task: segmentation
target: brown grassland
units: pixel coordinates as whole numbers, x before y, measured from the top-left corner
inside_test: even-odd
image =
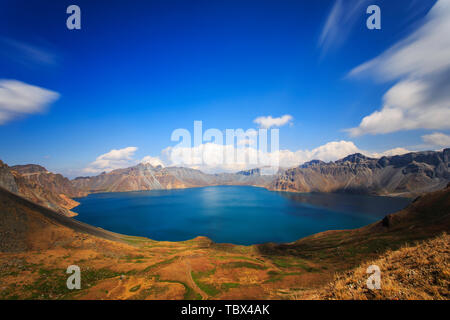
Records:
[[[203,237],[181,242],[163,242],[137,237],[120,235],[86,225],[58,214],[4,190],[0,189],[0,299],[253,299],[448,299],[449,273],[449,236],[444,233],[450,230],[450,188],[421,197],[403,210],[378,222],[360,229],[324,232],[287,244],[271,244],[248,246],[215,243]],[[366,266],[376,264],[381,268],[382,289],[374,291],[366,289]],[[78,265],[81,269],[81,290],[69,290],[66,285],[68,265]]]

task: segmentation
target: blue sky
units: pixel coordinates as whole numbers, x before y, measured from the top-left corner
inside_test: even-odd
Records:
[[[291,115],[293,119],[286,125],[280,127],[280,149],[311,151],[330,142],[350,141],[360,150],[377,153],[396,148],[411,150],[438,149],[447,146],[449,125],[437,120],[427,124],[412,110],[404,128],[393,122],[390,132],[382,132],[375,120],[353,131],[344,131],[359,126],[363,118],[381,110],[387,101],[397,101],[394,94],[415,89],[410,84],[440,77],[444,87],[448,65],[443,62],[436,73],[398,70],[390,62],[401,60],[388,50],[394,45],[410,50],[403,41],[427,24],[439,19],[429,13],[436,1],[344,1],[122,1],[68,1],[2,0],[0,7],[0,75],[4,88],[14,81],[48,90],[33,111],[11,111],[3,98],[0,81],[0,119],[3,112],[9,116],[0,126],[0,159],[9,164],[37,163],[72,177],[83,173],[99,156],[129,147],[137,148],[123,153],[123,164],[131,163],[147,156],[161,157],[161,150],[176,144],[170,141],[171,132],[178,128],[193,129],[193,120],[201,120],[205,129],[258,128],[254,120],[259,117]],[[371,3],[381,7],[382,30],[369,30],[366,26],[366,9]],[[76,3],[81,9],[81,30],[67,30],[66,25],[66,7]],[[448,116],[449,100],[444,97],[438,106],[430,106],[440,118]],[[369,61],[373,61],[365,68],[353,70]],[[333,159],[334,154],[326,155],[325,160]],[[394,92],[386,97],[392,87]]]

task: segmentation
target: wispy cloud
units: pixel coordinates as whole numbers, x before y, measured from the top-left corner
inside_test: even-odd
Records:
[[[57,64],[58,60],[58,56],[49,50],[36,45],[4,37],[0,37],[0,53],[6,58],[12,61],[25,65],[36,65],[34,64],[49,66]]]
[[[322,55],[325,55],[329,50],[337,48],[345,42],[349,36],[356,22],[363,17],[365,17],[365,10],[370,3],[370,0],[336,0],[326,20],[319,39],[319,45],[322,50]]]
[[[269,129],[267,128],[276,127],[280,127],[285,125],[289,123],[294,119],[291,115],[282,115],[284,116],[274,118],[271,116],[263,116],[256,118],[253,122],[257,124],[262,128]]]
[[[447,135],[443,133],[435,132],[435,133],[424,135],[422,137],[423,141],[433,146],[444,147],[444,148],[449,147],[450,147],[450,135]]]
[[[36,86],[28,84],[15,80],[0,80],[0,125],[19,117],[29,114],[44,112],[47,106],[59,98],[59,93]]]
[[[399,80],[384,96],[382,109],[363,118],[359,126],[347,130],[353,136],[388,133],[403,130],[422,129],[450,129],[450,36],[450,1],[441,1],[435,4],[426,17],[425,22],[418,30],[386,51],[380,56],[357,67],[350,72],[349,76],[372,75],[383,81]]]

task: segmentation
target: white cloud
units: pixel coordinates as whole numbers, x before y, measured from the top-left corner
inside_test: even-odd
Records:
[[[400,79],[383,97],[383,105],[381,109],[363,118],[359,126],[348,130],[353,137],[365,134],[381,134],[404,130],[423,129],[450,129],[450,76],[450,22],[450,2],[441,0],[435,4],[426,17],[425,22],[417,31],[395,45],[378,57],[357,67],[350,72],[350,77],[365,74],[375,75],[379,79],[385,81]]]
[[[36,86],[28,84],[15,80],[0,80],[0,125],[19,117],[28,114],[43,112],[49,104],[53,102],[59,98],[59,94],[55,92]]]
[[[294,167],[311,160],[334,161],[355,153],[361,153],[371,157],[392,156],[392,155],[408,153],[409,151],[403,148],[398,148],[379,153],[366,151],[359,149],[352,141],[333,141],[325,144],[311,150],[300,150],[296,151],[282,150],[271,152],[264,152],[253,147],[237,148],[231,145],[220,145],[212,143],[208,143],[189,148],[175,147],[169,147],[163,150],[162,154],[169,166],[181,166],[193,168],[201,170],[205,172],[235,172],[241,170],[267,166],[276,167]]]
[[[366,0],[351,1],[341,0],[336,0],[328,16],[321,33],[319,40],[319,45],[322,49],[322,54],[325,54],[328,50],[338,47],[344,43],[350,34],[353,27],[360,17],[365,15],[365,9],[369,4],[370,1]]]
[[[353,142],[349,141],[338,141],[334,142],[330,142],[316,148],[310,151],[307,150],[303,151],[296,151],[299,159],[305,158],[303,162],[312,160],[316,159],[324,161],[332,161],[337,160],[346,156],[350,154],[359,153],[363,153]]]
[[[134,153],[137,151],[138,147],[128,147],[121,149],[114,149],[104,154],[97,157],[95,161],[89,164],[89,166],[82,170],[84,173],[94,174],[106,171],[106,172],[121,168],[125,168],[136,164],[137,162],[133,158]]]
[[[263,117],[265,116],[263,116],[256,118],[253,122],[257,124],[262,128],[269,129],[267,128],[276,127],[280,127],[285,125],[291,122],[293,118],[291,115],[283,115],[283,116],[275,118],[271,116]]]
[[[162,157],[147,156],[139,161],[134,159],[133,157],[138,148],[130,147],[111,151],[100,156],[86,168],[81,171],[85,174],[97,174],[104,171],[108,172],[116,169],[125,168],[142,163],[148,163],[155,167],[159,165],[171,167],[176,166],[198,169],[208,173],[231,172],[261,167],[284,168],[295,167],[311,160],[334,161],[355,153],[361,153],[367,156],[379,158],[385,155],[389,156],[411,152],[403,148],[397,148],[380,153],[361,150],[353,142],[341,140],[327,143],[311,150],[280,150],[271,152],[259,150],[251,146],[245,146],[221,145],[213,143],[207,143],[194,147],[168,147],[161,152]]]
[[[160,165],[160,166],[164,167],[164,163],[162,161],[159,157],[145,156],[141,161],[141,163],[148,164],[149,164],[155,167]]]
[[[437,146],[447,148],[445,147],[450,147],[450,136],[442,133],[436,132],[431,134],[425,135],[423,135],[422,138],[425,142],[433,146]]]

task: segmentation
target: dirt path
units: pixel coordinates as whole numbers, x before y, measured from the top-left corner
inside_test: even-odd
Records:
[[[187,277],[189,284],[193,289],[195,291],[201,295],[202,299],[202,300],[206,300],[210,297],[208,295],[199,288],[195,282],[192,277],[192,270],[190,262],[185,258],[189,258],[190,257],[185,257],[184,256],[183,261],[186,267]]]

